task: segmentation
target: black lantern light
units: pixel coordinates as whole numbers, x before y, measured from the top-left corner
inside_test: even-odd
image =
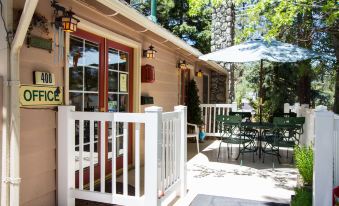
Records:
[[[155,57],[155,53],[157,52],[151,44],[150,47],[146,50],[143,51],[143,56],[147,58],[148,59],[154,59]]]
[[[55,23],[54,21],[55,27],[57,29],[61,27],[65,32],[75,32],[77,29],[77,25],[80,21],[80,20],[74,17],[74,13],[70,10],[67,11],[63,6],[59,5],[59,4],[57,1],[53,0],[52,2],[51,0],[51,6],[55,9],[54,13],[55,15]]]
[[[185,60],[180,60],[177,65],[178,68],[183,70],[187,69],[187,65]]]
[[[66,14],[62,17],[62,26],[64,31],[67,32],[75,32],[77,29],[77,25],[79,21],[78,19],[73,16],[74,14],[71,10],[64,13]]]
[[[201,69],[197,72],[196,71],[196,76],[200,78],[203,77],[203,73]]]

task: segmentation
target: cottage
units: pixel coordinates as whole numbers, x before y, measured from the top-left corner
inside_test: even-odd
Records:
[[[163,107],[163,111],[171,111],[175,105],[185,104],[187,81],[194,78],[197,83],[201,102],[208,103],[211,72],[215,74],[226,75],[226,71],[216,63],[204,62],[198,59],[200,52],[132,8],[128,3],[117,0],[61,0],[57,1],[35,0],[8,0],[1,3],[5,25],[1,23],[0,54],[0,102],[2,149],[1,157],[2,165],[1,205],[15,205],[36,206],[57,205],[57,170],[59,166],[57,162],[57,127],[58,105],[74,105],[76,111],[100,112],[144,112],[145,106],[156,105]],[[121,162],[123,151],[121,147],[122,136],[117,136],[117,159],[112,161]],[[109,165],[112,160],[112,148],[107,147],[105,157]],[[134,137],[130,134],[129,147],[133,145]],[[84,138],[85,151],[90,139]],[[196,73],[200,70],[204,73],[200,78]],[[133,158],[129,158],[128,164],[133,165]],[[106,134],[107,142],[113,142]],[[75,141],[75,145],[79,145],[79,137]],[[105,175],[110,176],[111,171],[107,170]],[[123,167],[118,163],[116,169]],[[79,152],[79,147],[74,149]],[[86,183],[86,171],[84,185]]]

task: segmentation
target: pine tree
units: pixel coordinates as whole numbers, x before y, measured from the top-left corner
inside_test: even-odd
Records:
[[[195,80],[191,79],[188,86],[187,103],[187,122],[195,124],[200,125],[203,123],[201,117],[201,113],[200,102],[198,94],[198,89]]]

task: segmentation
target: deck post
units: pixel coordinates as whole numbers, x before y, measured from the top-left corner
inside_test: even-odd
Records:
[[[324,205],[332,205],[332,199],[333,177],[333,153],[334,131],[334,117],[333,113],[325,110],[319,110],[315,112],[315,135],[314,158],[313,191],[313,206]]]
[[[152,106],[145,109],[145,113],[154,114],[150,118],[145,125],[145,190],[144,195],[145,193],[144,205],[151,206],[156,206],[160,205],[160,201],[158,198],[158,193],[159,189],[158,186],[161,179],[161,163],[162,157],[161,159],[162,136],[162,111],[163,111],[161,107]]]
[[[75,154],[74,150],[75,142],[75,121],[71,118],[71,113],[75,111],[75,106],[59,106],[58,109],[57,149],[57,201],[58,205],[69,206],[75,206],[75,199],[72,193],[75,186]]]
[[[232,112],[237,112],[237,102],[232,102],[231,107]]]
[[[185,197],[185,196],[187,192],[187,164],[186,166],[187,158],[187,107],[185,106],[180,105],[175,107],[175,111],[179,111],[180,113],[180,141],[181,139],[180,148],[180,173],[179,171],[180,177],[180,194],[181,198]]]

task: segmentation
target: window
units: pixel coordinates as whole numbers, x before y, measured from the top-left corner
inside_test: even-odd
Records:
[[[99,105],[99,64],[99,45],[83,39],[78,38],[71,36],[70,43],[69,71],[69,84],[70,100],[70,104],[76,106],[76,111],[98,111]]]

